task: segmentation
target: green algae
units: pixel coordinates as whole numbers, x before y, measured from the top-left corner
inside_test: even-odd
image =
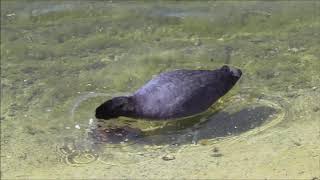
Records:
[[[1,177],[9,179],[14,178],[53,178],[60,174],[59,178],[180,178],[311,178],[319,176],[319,165],[315,163],[319,157],[313,144],[318,144],[319,114],[318,108],[320,79],[318,72],[320,68],[319,54],[320,18],[318,10],[320,6],[317,1],[253,1],[165,2],[120,2],[98,1],[83,2],[69,1],[1,1]],[[257,134],[237,140],[231,145],[217,142],[217,146],[221,146],[222,160],[210,159],[206,156],[208,149],[212,148],[210,142],[205,146],[185,145],[186,151],[165,147],[142,147],[138,145],[125,149],[113,157],[113,161],[126,162],[119,165],[108,165],[108,156],[112,156],[112,150],[98,152],[106,164],[95,162],[73,169],[62,163],[56,149],[64,138],[80,139],[78,144],[87,143],[82,141],[89,118],[93,116],[94,107],[104,101],[106,97],[98,97],[90,99],[79,108],[73,120],[69,113],[79,96],[88,92],[106,93],[111,96],[119,92],[129,93],[133,92],[156,74],[166,71],[183,68],[194,69],[215,69],[224,64],[229,64],[241,68],[245,74],[237,85],[225,98],[222,107],[233,103],[227,100],[238,94],[247,95],[253,100],[266,96],[286,110],[286,115],[280,124],[270,128],[264,133]],[[165,164],[158,156],[168,153],[177,153],[175,159]],[[157,129],[161,124],[139,121],[136,126]],[[180,123],[167,125],[168,129],[183,129]],[[151,154],[143,158],[143,153],[149,149]],[[309,164],[308,168],[298,167],[299,164]],[[138,165],[146,169],[143,172],[137,169]],[[300,146],[292,145],[292,141],[299,142]],[[265,167],[253,164],[272,164]],[[129,173],[127,163],[133,169]],[[134,156],[132,163],[128,157]],[[81,130],[74,128],[78,124]]]

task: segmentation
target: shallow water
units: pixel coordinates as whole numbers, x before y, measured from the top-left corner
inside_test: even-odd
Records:
[[[320,3],[316,1],[271,2],[239,1],[181,2],[152,3],[142,2],[113,2],[91,1],[87,2],[69,1],[1,1],[1,179],[42,179],[55,178],[59,179],[100,178],[176,178],[255,179],[260,178],[305,179],[320,178],[319,152],[320,120],[320,52]],[[161,72],[177,69],[216,69],[225,63],[242,69],[243,77],[230,92],[205,113],[196,116],[170,122],[154,122],[121,118],[106,122],[99,122],[93,117],[95,107],[107,99],[119,95],[132,93],[155,75]],[[115,137],[115,143],[101,142],[95,129],[98,124],[104,127],[125,126],[142,129],[142,133],[128,132],[128,139]]]

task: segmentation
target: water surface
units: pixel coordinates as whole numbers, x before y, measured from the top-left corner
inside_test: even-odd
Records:
[[[14,1],[1,1],[1,177],[5,179],[29,179],[130,178],[178,178],[253,179],[269,178],[274,179],[310,179],[320,177],[319,153],[320,115],[320,50],[320,4],[316,1],[236,1],[162,2],[62,1]],[[171,122],[152,122],[122,118],[106,122],[98,122],[94,117],[94,109],[105,100],[114,96],[132,93],[155,75],[159,73],[176,69],[215,69],[227,64],[243,69],[243,77],[230,92],[204,114]],[[104,126],[127,126],[143,130],[141,136],[114,143],[100,142],[92,134],[97,124]]]

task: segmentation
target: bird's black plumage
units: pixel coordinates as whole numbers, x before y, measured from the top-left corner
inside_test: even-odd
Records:
[[[241,69],[232,68],[227,66],[224,66],[215,70],[178,70],[162,73],[151,80],[135,92],[132,96],[124,97],[117,97],[107,101],[101,105],[96,110],[96,117],[100,119],[108,119],[120,116],[124,116],[136,118],[157,119],[170,119],[190,116],[204,111],[209,108],[212,104],[229,91],[235,84],[242,75]]]

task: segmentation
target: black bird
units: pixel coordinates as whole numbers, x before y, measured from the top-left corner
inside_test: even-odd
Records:
[[[158,120],[162,120],[186,117],[200,113],[206,110],[215,102],[232,88],[242,75],[241,69],[233,68],[225,65],[220,68],[215,70],[177,70],[169,72],[165,72],[158,75],[138,90],[131,96],[126,96],[116,97],[105,102],[98,107],[97,107],[95,116],[99,119],[106,119],[116,118],[120,116]]]

